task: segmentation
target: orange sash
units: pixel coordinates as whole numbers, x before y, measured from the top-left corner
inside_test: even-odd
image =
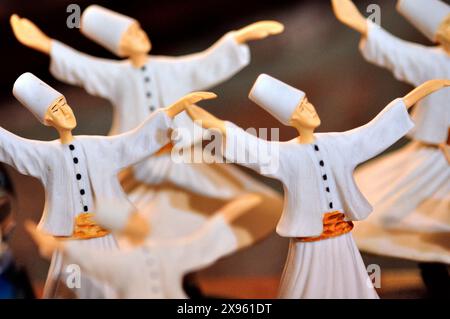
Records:
[[[354,225],[351,221],[344,221],[345,215],[337,210],[333,212],[325,213],[323,219],[323,231],[321,235],[313,237],[298,237],[297,240],[301,242],[313,242],[330,238],[339,236],[347,233],[352,230]]]
[[[83,213],[78,215],[75,219],[75,224],[72,239],[86,239],[97,238],[105,236],[109,234],[110,232],[97,225],[92,218],[95,215],[91,213]]]

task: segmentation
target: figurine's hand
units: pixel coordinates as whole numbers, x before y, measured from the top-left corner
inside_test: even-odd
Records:
[[[228,223],[231,223],[242,215],[258,205],[263,201],[260,195],[252,193],[248,193],[240,196],[233,200],[220,209],[217,213],[222,215]]]
[[[173,118],[178,114],[186,109],[188,106],[196,103],[203,100],[213,99],[217,97],[217,95],[213,93],[209,92],[193,92],[183,97],[165,109],[165,111],[169,117]]]
[[[63,244],[56,239],[52,235],[45,234],[37,229],[36,224],[30,221],[25,221],[25,227],[37,245],[39,250],[40,255],[45,258],[50,259],[55,251],[63,248]]]
[[[191,105],[186,108],[187,112],[194,122],[198,122],[203,128],[207,129],[211,129],[218,130],[224,137],[226,134],[226,129],[225,122],[219,119],[203,109],[195,105]]]
[[[417,87],[405,96],[403,100],[408,109],[415,104],[420,100],[433,93],[443,88],[450,86],[450,80],[444,79],[437,79],[433,80],[430,80],[424,83]]]
[[[284,28],[283,24],[276,21],[260,21],[249,25],[235,32],[235,39],[238,43],[242,44],[252,40],[258,40],[263,39],[271,35],[275,35],[283,32]]]
[[[438,145],[440,149],[443,153],[449,165],[450,165],[450,145],[449,145],[445,143],[442,143]]]
[[[20,18],[17,14],[13,14],[10,19],[10,23],[14,33],[18,41],[24,45],[47,54],[49,54],[51,50],[51,39],[40,30],[34,23],[29,20],[25,18]]]
[[[332,5],[334,13],[337,19],[344,24],[357,31],[363,36],[367,36],[368,30],[367,22],[365,17],[361,14],[357,8],[351,0],[332,0]]]

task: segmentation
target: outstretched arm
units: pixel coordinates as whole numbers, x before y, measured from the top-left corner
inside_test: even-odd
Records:
[[[40,255],[47,259],[51,259],[54,252],[59,251],[69,258],[70,262],[79,265],[81,269],[98,280],[112,285],[116,288],[120,288],[119,286],[121,278],[126,278],[126,274],[129,269],[126,264],[127,258],[122,255],[117,251],[98,250],[81,245],[76,241],[65,241],[56,239],[52,236],[44,233],[38,230],[35,223],[26,220],[25,225],[26,229],[38,247]]]
[[[440,79],[436,79],[434,80],[430,80],[422,84],[414,89],[402,98],[405,104],[408,109],[422,99],[431,94],[437,91],[446,87],[450,86],[450,80]]]
[[[181,98],[177,101],[168,107],[167,106],[164,110],[169,117],[173,119],[174,117],[186,109],[187,107],[203,100],[205,100],[217,98],[217,95],[211,92],[194,92],[189,94],[188,94]]]
[[[0,161],[13,167],[22,174],[39,178],[46,168],[45,165],[45,159],[48,154],[47,142],[26,139],[18,136],[0,127]]]
[[[349,131],[337,135],[337,138],[343,138],[343,145],[347,145],[347,149],[342,151],[355,166],[375,156],[393,144],[402,137],[414,126],[407,111],[410,107],[426,96],[438,90],[450,85],[450,80],[433,80],[426,82],[410,92],[405,97],[394,100],[386,107],[371,121],[365,125]]]
[[[216,215],[221,215],[230,224],[244,214],[261,203],[262,201],[261,196],[257,194],[249,193],[250,194],[245,194],[238,197],[225,205],[220,209],[216,213]]]
[[[186,107],[186,110],[193,121],[198,121],[204,129],[208,129],[215,130],[221,133],[226,138],[226,128],[225,121],[221,120],[213,115],[202,108],[195,105],[190,105]]]
[[[52,42],[52,39],[40,30],[34,23],[29,20],[25,18],[20,18],[17,14],[13,14],[10,18],[10,22],[13,32],[16,37],[18,41],[24,45],[48,55],[50,54]]]
[[[119,170],[134,164],[154,154],[170,142],[170,131],[172,124],[172,120],[176,115],[185,110],[188,105],[204,100],[216,98],[215,93],[205,92],[193,92],[180,99],[168,107],[157,111],[153,113],[139,126],[133,130],[119,135],[111,136],[102,138],[106,145],[105,152],[113,152],[107,161],[115,162]]]
[[[12,15],[10,20],[13,31],[18,41],[27,46],[49,55],[51,60],[50,67],[50,71],[55,78],[66,83],[82,87],[89,93],[93,95],[109,99],[113,99],[117,82],[120,77],[120,71],[119,64],[114,61],[93,57],[78,51],[56,40],[52,39],[46,35],[34,24],[29,20],[16,15]]]
[[[258,21],[260,22],[253,23],[235,32],[234,37],[237,43],[241,44],[246,43],[250,41],[263,39],[271,35],[275,35],[283,32],[284,28],[283,24],[276,21]]]
[[[65,246],[63,241],[57,240],[54,236],[50,235],[38,230],[36,224],[28,220],[25,223],[25,228],[32,238],[36,244],[38,248],[39,252],[41,256],[47,259],[51,259],[54,252],[58,250],[63,251]]]
[[[221,133],[226,138],[222,139],[225,141],[223,156],[228,160],[233,162],[250,168],[264,175],[276,178],[280,175],[279,172],[278,143],[265,140],[246,132],[232,123],[223,121],[217,118],[203,109],[195,105],[189,105],[186,110],[193,120],[198,122],[203,128],[208,129],[215,130]]]
[[[254,194],[247,194],[236,199],[232,202],[219,209],[214,216],[209,219],[202,228],[190,236],[171,242],[172,254],[171,258],[182,266],[185,271],[193,271],[207,266],[233,251],[238,247],[238,240],[231,227],[230,223],[262,202],[260,197]]]
[[[172,101],[173,96],[181,96],[191,91],[206,90],[217,85],[230,78],[250,63],[250,51],[246,43],[252,40],[262,39],[270,35],[279,33],[284,29],[280,23],[272,21],[261,21],[243,28],[237,31],[233,31],[226,34],[206,50],[197,53],[174,57],[157,57],[161,67],[158,75],[159,81],[171,84],[165,86],[163,89],[165,101]]]
[[[356,30],[363,36],[360,45],[360,50],[365,59],[369,62],[381,67],[386,68],[391,71],[398,80],[406,82],[412,85],[417,86],[428,80],[436,78],[445,78],[447,74],[448,56],[443,52],[434,48],[413,43],[402,40],[392,35],[376,24],[364,18],[364,17],[350,0],[332,0],[333,9],[338,20]]]
[[[332,0],[332,7],[335,15],[338,20],[342,23],[355,30],[360,33],[363,37],[367,36],[368,30],[368,24],[366,18],[362,15],[354,4],[351,0]]]

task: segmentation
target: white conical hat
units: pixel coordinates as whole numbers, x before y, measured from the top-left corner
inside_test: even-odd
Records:
[[[41,122],[45,124],[45,115],[49,107],[59,98],[63,97],[63,95],[42,81],[31,73],[27,72],[18,77],[13,86],[13,94],[16,98],[20,102],[38,118]]]
[[[122,36],[129,27],[134,23],[138,23],[137,20],[97,5],[92,5],[87,8],[84,11],[81,18],[81,32],[87,37],[105,47],[116,55],[121,56],[119,46]]]
[[[119,232],[123,230],[127,224],[130,215],[135,211],[135,207],[130,203],[126,201],[110,200],[103,199],[101,200],[97,200],[96,205],[96,210],[94,215],[94,219],[98,224],[107,229],[115,232]]]
[[[259,75],[252,88],[249,94],[249,98],[268,112],[282,123],[288,126],[293,113],[296,108],[301,102],[305,96],[305,93],[278,80],[266,74]]]
[[[440,25],[443,21],[450,13],[450,6],[447,4],[439,0],[399,0],[397,4],[397,10],[412,24],[432,41],[436,42],[436,33]]]

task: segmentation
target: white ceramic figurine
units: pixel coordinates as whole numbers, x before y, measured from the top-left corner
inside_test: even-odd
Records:
[[[251,208],[260,203],[260,197],[251,193],[237,198],[220,209],[198,230],[189,236],[166,240],[156,240],[148,239],[151,225],[141,214],[131,211],[129,206],[118,205],[114,202],[99,204],[95,218],[101,226],[111,230],[119,236],[124,236],[132,246],[129,250],[120,252],[102,251],[81,245],[77,242],[59,241],[53,237],[38,231],[33,223],[27,224],[27,228],[35,240],[42,255],[49,258],[55,250],[59,251],[72,263],[79,265],[81,269],[100,281],[104,282],[116,289],[119,298],[143,298],[147,299],[162,298],[187,298],[182,286],[182,278],[186,273],[205,268],[238,248],[238,238],[230,226],[232,222]]]
[[[359,248],[367,252],[418,261],[421,269],[424,281],[432,295],[446,293],[450,297],[450,279],[447,268],[450,263],[450,159],[449,133],[450,119],[450,89],[444,89],[420,101],[411,114],[416,127],[408,134],[412,141],[400,150],[390,153],[363,166],[356,173],[356,180],[362,191],[374,206],[374,212],[367,221],[355,228],[354,234]],[[450,78],[450,5],[438,0],[398,0],[397,10],[432,41],[437,42],[437,46],[425,46],[405,41],[390,34],[381,27],[365,19],[350,0],[335,0],[333,4],[336,15],[342,22],[359,31],[362,35],[360,50],[367,61],[391,71],[397,79],[416,86],[425,81],[436,78]]]
[[[95,211],[94,198],[114,199],[118,201],[129,202],[116,176],[120,170],[141,160],[156,152],[168,142],[173,117],[184,109],[187,104],[214,97],[213,93],[203,92],[193,93],[178,101],[169,107],[158,111],[153,114],[138,127],[128,132],[110,137],[94,136],[73,136],[72,131],[77,125],[75,116],[63,95],[30,73],[24,73],[16,80],[13,90],[14,96],[37,117],[42,124],[53,127],[58,131],[59,139],[52,141],[41,141],[25,139],[11,133],[0,127],[0,161],[13,167],[23,174],[35,177],[42,183],[45,189],[45,205],[39,227],[50,235],[80,240],[81,245],[107,250],[116,249],[117,245],[112,235],[92,220],[92,212]],[[66,291],[64,261],[60,254],[54,254],[44,293],[45,297],[60,297],[59,291]],[[74,291],[78,297],[83,298],[109,296],[115,292],[82,275],[82,286]]]
[[[377,294],[372,285],[357,247],[350,232],[353,227],[352,221],[364,220],[371,212],[372,208],[357,186],[353,178],[353,172],[357,165],[377,155],[406,134],[413,126],[407,110],[419,100],[442,87],[450,85],[450,80],[435,80],[424,83],[402,98],[395,99],[368,124],[343,133],[313,133],[321,122],[314,108],[303,92],[267,75],[259,75],[250,93],[250,98],[286,125],[292,126],[298,130],[299,137],[287,142],[266,141],[248,133],[229,122],[221,121],[197,106],[188,106],[187,110],[194,120],[199,120],[204,128],[219,130],[226,138],[223,154],[227,159],[250,168],[264,175],[280,180],[284,186],[285,202],[283,214],[277,226],[278,235],[291,238],[290,249],[282,279],[279,297],[284,298],[378,298]]]

